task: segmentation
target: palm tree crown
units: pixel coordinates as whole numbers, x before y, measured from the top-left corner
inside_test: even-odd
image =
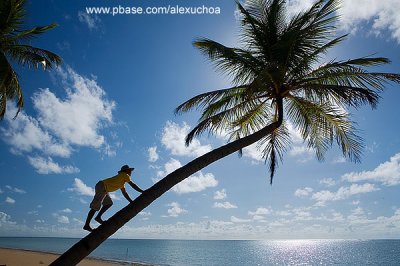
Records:
[[[55,64],[61,64],[61,58],[52,52],[32,46],[26,43],[33,38],[57,26],[55,23],[45,26],[40,26],[29,29],[24,29],[24,20],[26,13],[24,8],[25,0],[2,0],[0,3],[0,120],[5,116],[7,100],[16,99],[17,101],[18,113],[23,107],[24,103],[22,90],[17,75],[10,62],[15,62],[22,66],[26,66],[37,69],[41,66],[45,69],[50,69]]]
[[[355,162],[359,162],[363,144],[345,108],[356,107],[366,104],[374,108],[379,100],[379,93],[389,81],[400,82],[400,74],[369,72],[365,68],[389,63],[388,58],[374,57],[365,57],[341,61],[330,61],[323,64],[318,64],[329,49],[343,41],[347,35],[335,37],[335,22],[339,19],[335,13],[340,5],[338,0],[319,0],[309,9],[289,19],[285,8],[285,0],[247,0],[244,8],[238,1],[237,3],[241,16],[241,48],[231,48],[214,41],[203,38],[195,41],[194,45],[214,63],[217,69],[232,77],[233,87],[204,93],[194,97],[182,104],[176,110],[177,114],[196,108],[202,110],[202,115],[197,126],[188,135],[185,142],[188,146],[194,137],[206,131],[212,133],[229,132],[230,140],[240,139],[253,133],[282,118],[282,124],[271,133],[264,136],[258,143],[264,157],[269,166],[271,183],[279,160],[290,143],[290,138],[287,125],[289,121],[301,134],[308,147],[314,149],[319,160],[323,160],[325,152],[336,142],[346,158]],[[283,111],[283,119],[279,114],[280,107]]]

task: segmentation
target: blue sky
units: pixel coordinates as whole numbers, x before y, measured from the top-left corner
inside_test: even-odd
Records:
[[[25,107],[16,120],[12,120],[16,108],[10,104],[7,117],[0,125],[0,236],[58,236],[79,237],[86,234],[82,229],[96,181],[114,175],[124,163],[136,167],[132,179],[142,188],[148,188],[168,173],[198,156],[225,143],[223,136],[202,136],[186,149],[182,141],[199,116],[196,112],[175,116],[173,111],[180,103],[199,93],[229,86],[229,79],[214,71],[213,67],[191,44],[196,37],[206,37],[230,46],[237,45],[238,27],[234,1],[201,0],[189,1],[103,1],[85,0],[72,2],[35,0],[27,3],[29,25],[42,25],[57,22],[59,26],[31,43],[58,53],[65,61],[60,68],[47,72],[17,68],[25,94]],[[260,158],[255,146],[246,149],[242,158],[232,155],[205,168],[160,198],[114,235],[121,238],[258,239],[297,238],[400,238],[400,209],[398,198],[400,179],[400,146],[398,110],[399,85],[388,85],[377,109],[349,110],[365,142],[362,163],[355,164],[344,161],[335,147],[329,151],[324,162],[317,162],[312,152],[305,147],[295,130],[291,130],[293,144],[276,174],[273,186],[269,185],[267,167]],[[400,9],[400,2],[396,0],[379,3],[374,0],[344,0],[338,33],[351,33],[346,42],[334,49],[328,57],[342,59],[374,54],[390,58],[393,62],[378,71],[400,72],[400,57],[398,51],[400,40],[400,24],[394,11]],[[88,15],[85,8],[92,6],[165,6],[170,5],[219,7],[222,13],[211,15]],[[128,203],[117,191],[114,195],[114,205],[105,215],[105,219]],[[312,1],[290,0],[289,11],[294,13],[308,6]],[[128,188],[128,193],[135,198],[138,193]]]

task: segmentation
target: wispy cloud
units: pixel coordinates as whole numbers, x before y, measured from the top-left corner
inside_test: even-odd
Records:
[[[16,202],[13,198],[7,197],[6,198],[5,202],[9,204],[14,204]]]
[[[20,194],[26,194],[26,191],[18,188],[7,185],[5,187],[10,191]],[[0,192],[1,193],[2,193],[1,189]]]
[[[234,216],[231,216],[230,221],[233,223],[248,223],[252,221],[250,219],[246,219],[238,218]]]
[[[75,192],[79,195],[88,196],[94,196],[95,193],[93,188],[86,185],[81,179],[77,178],[75,178],[74,181],[73,186],[72,188],[68,188],[68,191]]]
[[[153,147],[148,148],[148,154],[149,162],[156,162],[159,158],[159,156],[157,152],[157,147],[155,146]]]
[[[157,171],[157,176],[160,178],[164,177],[179,168],[183,166],[182,165],[179,160],[177,160],[173,158],[171,158],[164,166],[164,170],[161,170]],[[159,180],[155,180],[153,181],[157,181]]]
[[[342,180],[345,180],[349,182],[359,182],[364,181],[375,182],[379,182],[387,186],[392,186],[400,184],[400,152],[392,157],[387,161],[381,164],[373,170],[369,171],[355,172],[348,173],[342,176]]]
[[[180,156],[184,156],[197,157],[202,155],[208,152],[212,149],[211,145],[202,145],[198,139],[194,139],[188,147],[185,144],[185,139],[190,130],[190,126],[184,122],[181,126],[171,121],[167,121],[166,126],[164,127],[161,139],[161,142],[166,149],[170,151],[172,155]]]
[[[173,217],[177,217],[182,214],[187,212],[188,211],[182,208],[181,208],[180,204],[176,202],[173,202],[171,203],[166,206],[171,207],[167,210],[168,216]]]
[[[204,174],[200,171],[198,173],[187,178],[172,188],[173,191],[179,194],[191,193],[195,192],[199,192],[211,187],[216,187],[218,184],[218,182],[212,173],[208,173]],[[157,173],[158,178],[152,180],[156,182],[160,180],[160,178],[164,177],[182,166],[182,164],[178,160],[171,158],[164,166],[164,170],[159,170]]]
[[[400,2],[397,0],[387,0],[383,1],[375,0],[353,0],[351,1],[342,1],[342,7],[339,11],[341,16],[341,24],[345,30],[350,30],[355,31],[358,27],[362,27],[364,22],[372,22],[372,28],[370,31],[379,35],[389,31],[391,37],[400,43],[400,20],[397,12],[400,8]]]
[[[45,158],[38,156],[34,157],[28,156],[29,163],[35,168],[37,173],[42,174],[62,174],[66,173],[68,174],[77,173],[81,171],[77,168],[73,166],[61,166],[57,163],[53,161],[52,157]]]
[[[357,32],[361,27],[371,26],[371,28],[367,30],[376,35],[381,35],[388,32],[393,39],[400,43],[400,21],[397,10],[400,10],[400,2],[397,0],[387,0],[383,1],[377,0],[353,0],[349,1],[341,1],[341,6],[339,10],[339,27],[346,31]],[[288,10],[290,15],[292,16],[311,7],[315,0],[288,0]]]
[[[201,172],[199,172],[195,175],[193,175],[184,180],[175,186],[174,186],[172,190],[179,194],[198,192],[202,191],[208,188],[215,187],[218,185],[218,181],[217,181],[212,173],[208,173],[204,174]]]
[[[299,162],[304,163],[310,161],[313,157],[315,152],[311,149],[307,147],[300,133],[291,123],[287,123],[288,132],[290,136],[291,142],[290,148],[288,151],[288,155],[297,158]],[[250,158],[256,163],[263,162],[266,160],[263,157],[262,151],[264,150],[264,147],[259,145],[258,143],[251,144],[253,145],[248,146],[243,149],[243,156]]]
[[[68,67],[65,70],[60,68],[58,70],[60,76],[64,77],[63,84],[67,87],[66,90],[67,95],[65,99],[61,99],[48,89],[44,89],[35,94],[33,98],[34,105],[38,112],[38,119],[41,125],[64,142],[73,145],[85,146],[97,148],[104,144],[105,137],[98,132],[105,124],[112,122],[112,112],[115,107],[115,103],[106,99],[105,92],[97,83],[95,79],[90,79],[77,74],[72,68]]]
[[[355,195],[359,194],[363,194],[379,190],[381,189],[377,188],[372,184],[367,183],[362,185],[354,184],[348,187],[340,187],[336,192],[332,192],[327,190],[320,191],[313,194],[311,198],[317,201],[317,206],[323,206],[327,203],[325,202],[343,200]]]
[[[252,218],[254,221],[261,222],[265,222],[266,220],[266,215],[271,215],[273,212],[273,210],[269,208],[260,207],[253,211],[249,211],[248,214],[250,216],[252,216]]]
[[[213,208],[231,209],[237,208],[237,206],[227,201],[223,202],[216,202],[213,204]]]
[[[57,213],[53,213],[53,217],[55,217],[55,219],[56,219],[58,223],[65,224],[69,224],[70,222],[68,217],[64,215],[61,215]]]
[[[320,180],[319,183],[328,187],[334,186],[336,183],[336,181],[334,179],[330,178],[324,178]]]
[[[11,152],[15,154],[23,154],[24,152],[29,153],[35,150],[37,150],[47,155],[62,157],[69,157],[72,151],[70,146],[66,144],[56,140],[56,138],[42,127],[37,119],[29,116],[23,111],[18,115],[18,119],[13,120],[12,114],[16,113],[17,109],[14,105],[10,104],[7,111],[5,120],[7,123],[8,127],[3,127],[1,131],[3,139],[11,146]]]
[[[214,197],[212,197],[216,200],[222,200],[227,198],[227,196],[226,189],[222,189],[222,190],[217,191],[214,193]]]
[[[90,14],[90,15],[85,12],[81,11],[78,12],[78,17],[79,21],[86,25],[91,31],[99,29],[99,25],[101,24],[101,20],[98,15],[94,14]]]
[[[297,197],[306,197],[310,195],[313,191],[313,189],[309,187],[304,187],[306,188],[298,189],[296,190],[294,194]]]
[[[107,144],[104,136],[100,133],[101,129],[112,123],[112,112],[115,107],[115,103],[107,99],[104,91],[97,83],[95,79],[90,79],[77,74],[70,66],[64,69],[60,68],[56,71],[58,77],[65,88],[66,98],[58,98],[50,89],[41,89],[34,93],[32,99],[37,115],[36,117],[30,116],[23,111],[19,114],[18,119],[13,120],[12,116],[17,108],[10,103],[6,117],[7,127],[3,127],[0,131],[3,140],[10,145],[12,154],[28,154],[30,163],[36,168],[39,173],[76,173],[78,169],[70,166],[61,166],[53,161],[53,157],[69,158],[74,151],[74,147],[89,147],[104,151]]]

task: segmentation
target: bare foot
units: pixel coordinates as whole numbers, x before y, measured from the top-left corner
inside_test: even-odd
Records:
[[[95,219],[93,219],[99,223],[99,224],[103,224],[105,222],[99,217],[95,217]]]
[[[94,230],[89,226],[91,225],[85,225],[83,228],[83,229],[88,231],[91,232]]]

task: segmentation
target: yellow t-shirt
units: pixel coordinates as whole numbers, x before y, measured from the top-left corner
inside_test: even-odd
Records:
[[[122,172],[117,175],[106,179],[102,180],[105,186],[107,192],[112,192],[122,188],[123,187],[124,187],[125,182],[127,182],[131,181],[130,176],[127,174],[123,172]]]

